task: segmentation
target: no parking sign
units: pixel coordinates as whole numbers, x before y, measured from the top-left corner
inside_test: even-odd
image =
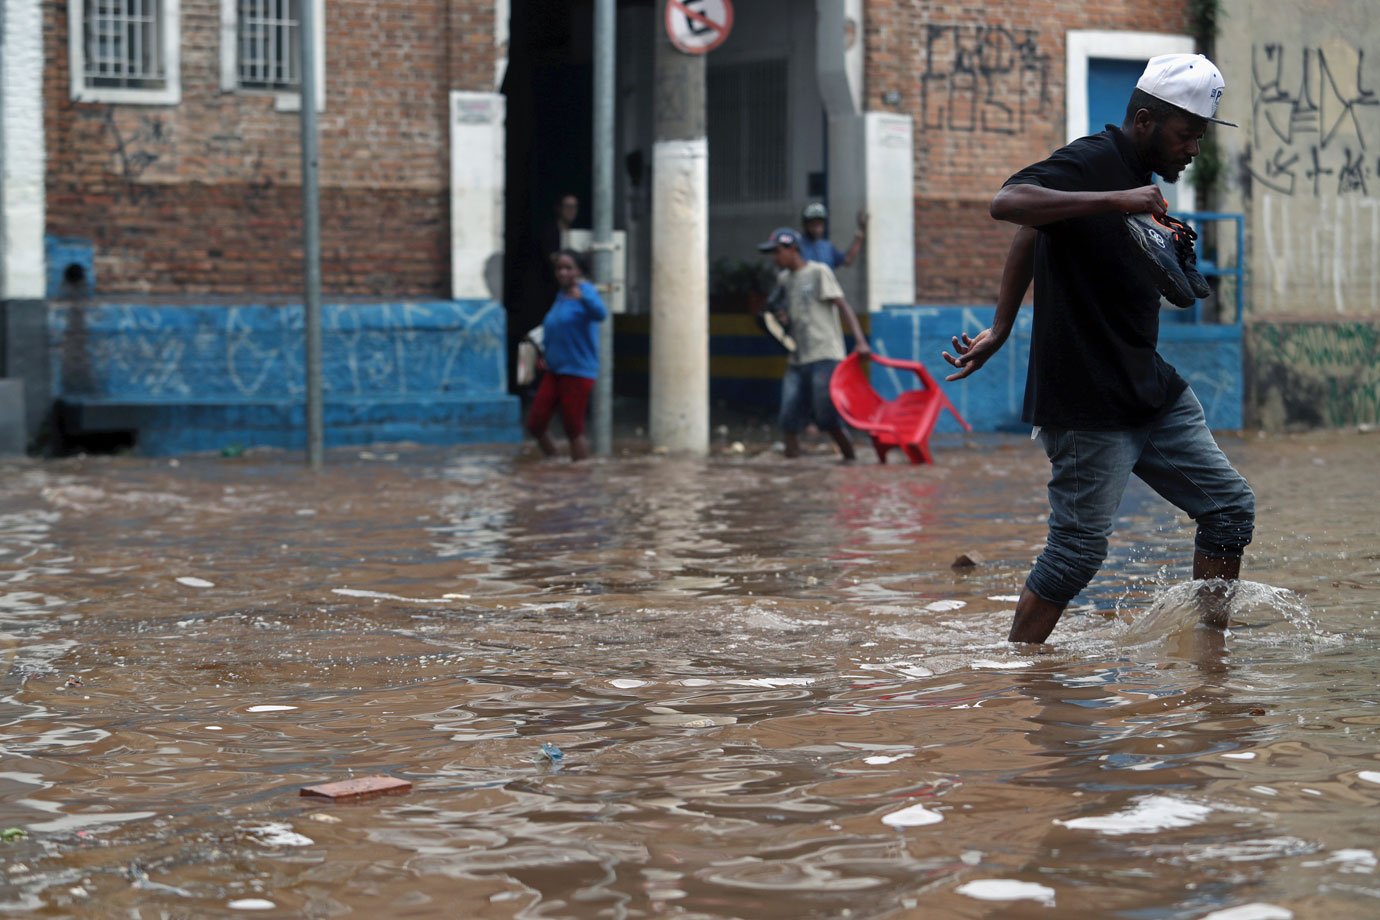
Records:
[[[733,21],[733,10],[731,0],[667,0],[665,11],[665,24],[668,36],[674,47],[687,54],[704,54],[718,47],[728,37]]]

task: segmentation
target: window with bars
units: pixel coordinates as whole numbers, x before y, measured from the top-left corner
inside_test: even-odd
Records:
[[[318,110],[324,110],[324,0],[221,0],[221,86],[223,91],[266,91],[276,94],[278,110],[295,111],[299,107],[302,76],[301,30],[304,5],[309,3],[313,19],[314,52]]]
[[[236,34],[237,52],[237,83],[240,88],[297,91],[301,81],[299,36],[301,0],[237,0]]]
[[[73,0],[68,4],[73,98],[79,101],[94,101],[168,103],[179,101],[178,60],[179,14],[177,0]]]
[[[710,67],[706,76],[710,201],[716,203],[776,201],[789,198],[787,62],[783,59],[727,64]]]

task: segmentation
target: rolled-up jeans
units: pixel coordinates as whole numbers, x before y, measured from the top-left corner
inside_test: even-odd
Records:
[[[1046,601],[1065,606],[1093,579],[1106,557],[1114,517],[1132,472],[1196,523],[1195,550],[1215,558],[1240,558],[1254,531],[1255,501],[1251,488],[1225,457],[1208,428],[1200,402],[1187,387],[1174,404],[1151,422],[1138,428],[1114,430],[1080,430],[1043,427],[1039,436],[1053,468],[1047,491],[1051,508],[1047,543],[1025,583],[1030,590]]]

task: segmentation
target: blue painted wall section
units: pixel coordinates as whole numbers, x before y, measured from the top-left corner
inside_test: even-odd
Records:
[[[46,268],[46,297],[50,299],[91,296],[95,292],[94,249],[92,241],[81,238],[46,235],[44,239]]]
[[[996,310],[991,306],[923,306],[893,307],[872,314],[870,338],[873,349],[888,356],[922,361],[967,421],[978,431],[1027,431],[1029,427],[1020,421],[1029,353],[1032,310],[1023,307],[1012,334],[1001,351],[973,376],[950,384],[942,379],[951,370],[940,354],[951,349],[950,337],[963,332],[973,335],[990,325]],[[1161,326],[1159,352],[1191,385],[1204,407],[1209,426],[1218,430],[1240,429],[1243,424],[1242,328],[1238,325],[1186,325],[1164,322]],[[906,376],[892,370],[873,367],[873,384],[884,398],[895,398]],[[935,431],[960,432],[958,424],[944,413]]]
[[[70,431],[136,430],[136,450],[154,455],[222,449],[229,446],[305,447],[304,311],[301,305],[163,305],[132,303],[69,303],[50,306],[49,325],[54,393]],[[506,392],[506,317],[496,301],[435,301],[323,304],[323,391],[327,445],[336,446],[406,440],[434,444],[519,442],[519,400]]]

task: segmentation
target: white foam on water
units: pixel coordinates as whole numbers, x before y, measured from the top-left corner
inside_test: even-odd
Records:
[[[183,576],[175,578],[177,582],[186,586],[200,588],[210,588],[215,586],[213,582],[193,576]]]
[[[998,670],[1019,669],[1030,667],[1032,663],[1028,661],[998,661],[992,660],[980,659],[970,662],[970,667],[974,669],[994,669]]]
[[[223,730],[222,726],[216,725],[208,725],[203,728],[208,731],[219,731]]]
[[[1204,916],[1199,920],[1292,920],[1295,914],[1285,908],[1270,904],[1257,902],[1210,913]]]
[[[1227,759],[1246,760],[1251,760],[1256,758],[1256,752],[1232,752],[1230,753],[1224,753],[1219,756]]]
[[[943,815],[928,809],[924,806],[917,804],[887,815],[881,819],[883,823],[896,827],[911,827],[928,825],[943,822]]]
[[[642,680],[622,678],[618,678],[610,681],[612,686],[618,689],[631,689],[639,687],[646,686],[647,682]]]
[[[927,611],[936,612],[942,612],[960,609],[968,605],[964,601],[949,599],[935,601],[926,605],[923,609]]]
[[[864,762],[870,765],[883,765],[893,763],[914,756],[909,753],[903,753],[895,755],[876,755],[865,758]]]
[[[803,686],[815,683],[815,678],[805,677],[797,678],[758,678],[736,679],[727,681],[728,684],[744,686],[771,688],[791,686]]]
[[[455,598],[464,596],[456,595],[447,595],[441,598],[424,598],[408,597],[387,593],[359,589],[341,588],[333,588],[332,593],[350,597],[365,598],[379,600],[393,600],[423,604],[451,604]]]
[[[1019,595],[994,595],[987,598],[990,600],[1007,603],[1014,603],[1019,602]]]
[[[1364,781],[1373,783],[1380,784],[1380,772],[1372,771],[1362,771],[1358,773],[1358,777]]]
[[[270,823],[264,825],[248,828],[247,832],[252,835],[255,841],[266,847],[301,847],[314,845],[314,841],[310,838],[294,831],[285,823]]]
[[[1339,871],[1346,873],[1360,873],[1369,874],[1374,872],[1380,862],[1372,851],[1365,849],[1343,849],[1335,851],[1325,860],[1308,861],[1301,864],[1306,867],[1319,867],[1331,864],[1336,864],[1340,867]]]
[[[246,711],[255,713],[262,712],[289,711],[297,709],[299,707],[288,705],[263,704],[249,707]]]
[[[1053,822],[1073,829],[1088,829],[1111,835],[1146,833],[1173,828],[1192,826],[1203,822],[1212,811],[1209,807],[1169,796],[1153,795],[1139,799],[1128,809],[1110,815],[1079,818],[1066,821],[1057,819]]]
[[[245,898],[233,900],[227,903],[227,907],[231,909],[252,911],[267,910],[272,910],[276,908],[275,902],[266,899],[256,898]]]
[[[919,664],[902,661],[891,661],[893,662],[867,663],[859,665],[861,670],[874,671],[888,671],[901,676],[921,678],[933,676],[934,672],[929,668]]]
[[[979,879],[964,884],[955,889],[957,893],[979,900],[997,901],[1034,900],[1046,906],[1055,906],[1055,892],[1052,888],[1034,883],[1002,879]]]
[[[1274,788],[1262,785],[1251,786],[1249,790],[1266,796],[1277,796],[1279,793]]]

